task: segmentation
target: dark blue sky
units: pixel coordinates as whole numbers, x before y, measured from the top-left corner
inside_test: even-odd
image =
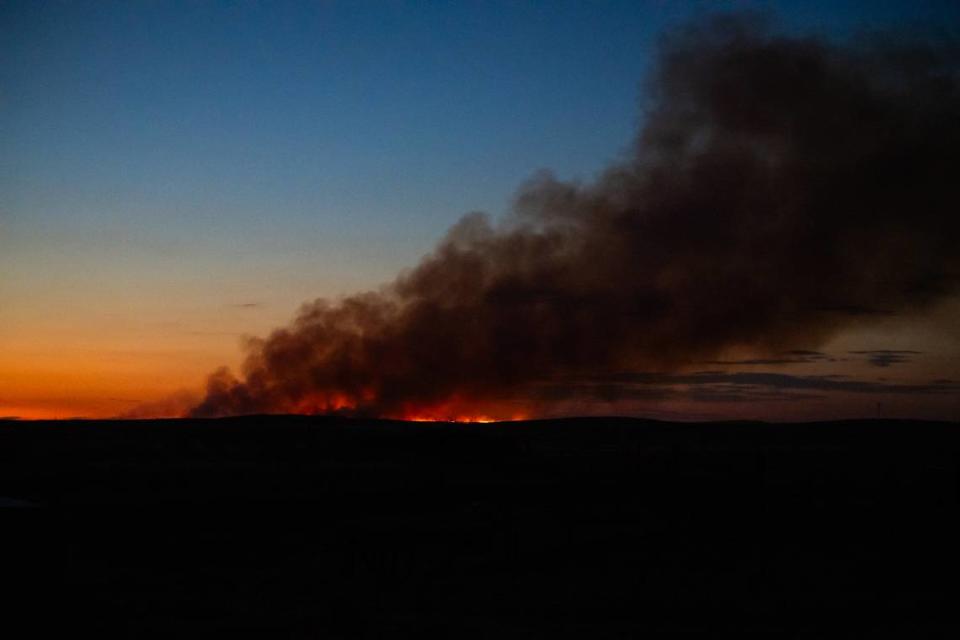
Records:
[[[32,352],[22,345],[77,345],[79,328],[162,343],[147,327],[207,326],[230,337],[202,350],[202,368],[236,344],[232,333],[263,330],[290,315],[300,300],[377,285],[417,259],[462,213],[479,209],[502,214],[518,184],[543,167],[564,177],[588,179],[623,152],[637,126],[642,83],[663,30],[715,9],[764,9],[789,32],[818,31],[838,37],[895,24],[960,25],[960,3],[911,1],[661,2],[5,2],[0,5],[0,222],[0,292],[6,306],[0,318],[0,350]],[[218,316],[244,303],[264,309],[256,318]],[[57,318],[63,308],[72,314],[69,323]]]
[[[624,147],[636,125],[640,85],[659,32],[710,8],[770,8],[787,29],[844,32],[894,23],[943,21],[960,16],[956,3],[890,2],[805,2],[315,2],[293,3],[138,2],[4,3],[0,17],[3,30],[0,71],[2,135],[1,207],[14,217],[41,217],[68,228],[125,222],[133,232],[177,236],[186,231],[214,243],[261,233],[293,240],[384,243],[385,260],[413,257],[465,209],[501,210],[519,181],[544,166],[566,177],[592,175]]]

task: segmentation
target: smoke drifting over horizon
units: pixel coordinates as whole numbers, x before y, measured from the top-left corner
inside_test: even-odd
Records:
[[[960,269],[960,199],[953,183],[960,160],[960,59],[956,45],[886,38],[855,46],[781,36],[746,19],[722,18],[692,26],[667,36],[647,89],[643,125],[626,158],[586,184],[560,181],[544,172],[521,187],[511,214],[495,225],[484,214],[467,214],[420,264],[379,291],[306,304],[291,325],[250,343],[241,380],[222,369],[211,375],[205,398],[189,412],[193,416],[346,410],[365,415],[443,417],[477,413],[508,418],[520,397],[522,413],[531,413],[557,398],[560,379],[620,371],[670,371],[741,346],[763,354],[816,347],[841,329],[891,314],[920,311],[956,291]]]

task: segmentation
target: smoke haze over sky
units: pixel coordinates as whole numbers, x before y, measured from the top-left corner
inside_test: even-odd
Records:
[[[509,211],[518,185],[546,167],[557,180],[535,179],[522,206],[537,226],[577,200],[576,210],[621,197],[681,194],[665,205],[685,210],[740,194],[725,177],[714,183],[718,193],[611,184],[603,169],[651,163],[635,138],[651,88],[672,89],[654,77],[658,38],[717,3],[611,3],[410,5],[398,4],[130,5],[7,3],[0,11],[0,122],[0,414],[30,417],[119,414],[171,396],[179,411],[196,402],[206,374],[224,363],[239,372],[241,335],[261,335],[285,324],[302,302],[374,289],[420,259],[464,212],[483,209],[498,218]],[[713,323],[677,313],[676,300],[704,292],[679,283],[669,318],[637,334],[674,345],[660,352],[671,370],[655,378],[602,379],[627,367],[618,357],[647,352],[632,364],[663,369],[651,346],[613,340],[616,355],[571,346],[560,383],[541,375],[542,353],[517,352],[530,369],[513,365],[497,385],[535,382],[538,402],[551,401],[551,412],[578,409],[559,388],[580,389],[603,409],[691,417],[872,415],[879,401],[903,415],[958,418],[956,305],[943,295],[956,268],[956,218],[942,212],[953,200],[940,146],[924,157],[917,147],[937,141],[932,128],[954,122],[938,142],[956,141],[955,101],[936,102],[933,88],[917,102],[877,99],[884,89],[854,86],[865,78],[903,94],[896,72],[854,67],[882,63],[880,56],[853,62],[801,51],[793,62],[828,59],[828,81],[842,81],[840,118],[875,105],[878,130],[892,122],[901,134],[893,148],[910,166],[854,175],[864,181],[815,211],[840,222],[837,237],[774,229],[736,236],[746,243],[737,255],[761,245],[781,253],[761,265],[818,264],[825,272],[775,283],[777,305],[762,308],[756,326],[730,326],[730,310],[771,295],[759,282],[715,303],[731,308]],[[728,8],[772,9],[778,32],[797,43],[802,34],[819,33],[836,42],[853,41],[862,30],[957,24],[960,13],[954,3],[741,3]],[[862,128],[821,122],[818,98],[838,90],[811,87],[810,111],[797,120],[823,124],[815,131],[798,129],[804,153],[847,150],[840,162],[877,156]],[[708,117],[724,119],[721,131],[744,129],[781,145],[784,122],[762,119],[783,109],[744,110],[737,96],[716,96]],[[768,184],[760,204],[801,203],[818,174],[766,173],[725,147],[714,148],[727,167],[792,178]],[[643,236],[701,257],[690,282],[715,274],[718,254],[701,250],[690,227],[668,226]],[[611,253],[595,263],[599,280],[623,272],[627,292],[647,291],[637,271],[622,272]],[[907,273],[878,257],[880,247],[930,259]],[[697,262],[651,256],[641,272],[684,280],[672,265]],[[681,129],[678,94],[651,135]],[[489,232],[472,217],[453,244],[475,242]],[[795,326],[770,321],[795,297],[818,308],[790,309]],[[596,231],[633,242],[613,213]],[[406,286],[436,292],[428,272],[414,272]],[[847,132],[852,138],[833,148],[809,136]],[[677,77],[717,70],[697,57]],[[697,226],[709,245],[731,230]],[[592,373],[578,361],[596,354],[605,366]],[[596,310],[585,298],[552,310]],[[790,86],[763,94],[770,100],[795,95]],[[742,89],[766,73],[752,68]],[[707,345],[678,349],[695,335]],[[602,323],[608,333],[626,333],[620,324]],[[842,259],[812,255],[842,248]],[[672,142],[647,139],[663,154]],[[238,410],[286,409],[253,403]],[[677,91],[713,85],[692,80]],[[798,292],[797,286],[812,281],[817,292]],[[930,70],[930,60],[914,60],[915,69]],[[591,186],[572,194],[568,181]],[[901,208],[930,206],[908,216]],[[886,207],[879,225],[870,214]],[[714,86],[738,88],[736,78]]]

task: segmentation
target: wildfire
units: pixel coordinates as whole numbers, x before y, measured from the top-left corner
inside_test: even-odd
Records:
[[[459,399],[432,406],[407,407],[395,413],[390,413],[382,417],[414,422],[476,423],[485,424],[506,421],[516,421],[528,419],[528,415],[514,410],[490,411],[475,411],[466,403]],[[308,414],[328,414],[337,413],[347,415],[355,413],[368,402],[373,400],[373,394],[365,394],[361,400],[346,394],[334,392],[313,395],[298,402],[292,409],[293,413]]]
[[[510,421],[518,421],[527,419],[528,415],[524,413],[507,411],[493,413],[479,412],[475,413],[461,410],[457,410],[446,407],[428,409],[412,410],[396,417],[403,420],[414,422],[439,422],[462,423],[492,423]]]
[[[293,409],[293,413],[308,414],[322,414],[342,412],[351,410],[356,408],[357,404],[354,399],[346,395],[337,393],[329,393],[331,394],[315,395],[301,401]]]
[[[405,416],[403,420],[414,422],[444,422],[467,423],[492,423],[500,421],[496,418],[483,415],[473,416],[465,415],[442,418],[431,415],[414,415],[410,416]]]

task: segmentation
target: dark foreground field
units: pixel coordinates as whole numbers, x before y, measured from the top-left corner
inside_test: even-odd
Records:
[[[14,529],[5,561],[26,576],[53,569],[21,591],[43,604],[38,625],[52,618],[67,622],[78,633],[91,629],[135,638],[226,635],[273,638],[405,638],[432,633],[447,638],[629,638],[663,634],[780,633],[797,637],[948,637],[960,631],[960,530],[957,519],[960,424],[875,421],[789,425],[732,423],[674,424],[618,419],[592,419],[488,425],[411,424],[297,417],[251,417],[216,421],[0,423],[0,495],[5,503],[54,507],[32,512],[51,522],[38,537]]]

